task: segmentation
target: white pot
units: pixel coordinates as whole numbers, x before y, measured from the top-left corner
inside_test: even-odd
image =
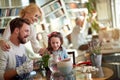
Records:
[[[71,72],[73,68],[73,64],[71,60],[64,60],[66,61],[61,61],[57,63],[58,70],[62,73],[64,74],[68,74],[71,73]]]
[[[101,67],[102,61],[102,54],[98,55],[93,55],[95,54],[91,55],[91,57],[92,65],[97,67]]]

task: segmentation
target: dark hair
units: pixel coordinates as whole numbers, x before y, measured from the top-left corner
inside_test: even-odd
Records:
[[[64,43],[63,42],[63,37],[61,33],[59,32],[52,32],[52,33],[48,35],[48,48],[47,48],[49,52],[50,50],[50,52],[54,49],[51,47],[51,43],[49,42],[51,42],[51,38],[54,37],[58,37],[60,39],[61,43],[61,45]],[[62,49],[62,45],[61,47],[60,45],[61,50]]]
[[[10,25],[10,29],[12,34],[14,32],[15,28],[20,28],[24,25],[22,24],[25,23],[29,25],[30,25],[30,22],[26,19],[18,18],[14,18],[16,19],[11,20]]]

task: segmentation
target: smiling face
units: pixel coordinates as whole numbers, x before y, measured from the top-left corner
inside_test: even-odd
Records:
[[[42,20],[42,11],[40,7],[36,4],[34,3],[30,3],[30,4],[22,9],[21,10],[19,14],[20,17],[26,19],[27,19],[31,22],[29,23],[32,24],[39,21],[40,20]]]
[[[58,50],[60,48],[61,44],[60,38],[56,37],[52,37],[50,41],[51,46],[53,50],[54,51]]]
[[[29,25],[28,25],[24,23],[22,27],[20,28],[18,33],[18,37],[17,37],[19,42],[23,44],[27,42],[27,38],[30,34],[30,29]]]
[[[48,52],[49,50],[52,54],[52,51],[56,51],[60,49],[62,49],[63,39],[62,34],[59,32],[53,32],[49,34],[48,37],[48,48],[47,46]]]
[[[24,17],[25,18],[29,20],[31,24],[32,24],[39,21],[41,15],[38,9],[37,11],[32,14],[33,13],[26,13]]]

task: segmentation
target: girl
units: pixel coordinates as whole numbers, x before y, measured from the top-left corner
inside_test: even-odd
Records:
[[[52,32],[52,33],[48,35],[48,46],[47,50],[51,53],[49,54],[58,55],[58,60],[63,60],[68,59],[68,55],[66,50],[63,46],[62,48],[63,41],[63,38],[60,32]]]
[[[58,71],[57,64],[57,62],[66,60],[70,60],[70,58],[68,58],[68,55],[66,49],[62,46],[63,42],[63,38],[60,32],[52,32],[52,33],[48,35],[48,45],[47,50],[48,50],[51,57],[50,56],[49,62],[49,66],[48,64],[49,68],[47,71],[49,71],[50,68],[50,72],[54,73],[54,72]],[[49,75],[47,80],[49,80],[50,76]]]

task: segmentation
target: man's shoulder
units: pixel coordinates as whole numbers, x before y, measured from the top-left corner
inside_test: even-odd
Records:
[[[72,31],[71,34],[72,35],[74,36],[79,34],[80,30],[80,28],[76,26],[75,26]]]
[[[11,53],[9,51],[5,51],[1,49],[0,50],[0,57],[7,56]]]
[[[72,29],[74,30],[75,29],[80,29],[78,28],[80,27],[76,26]]]
[[[8,51],[5,51],[0,48],[0,55],[2,53],[6,53]]]

